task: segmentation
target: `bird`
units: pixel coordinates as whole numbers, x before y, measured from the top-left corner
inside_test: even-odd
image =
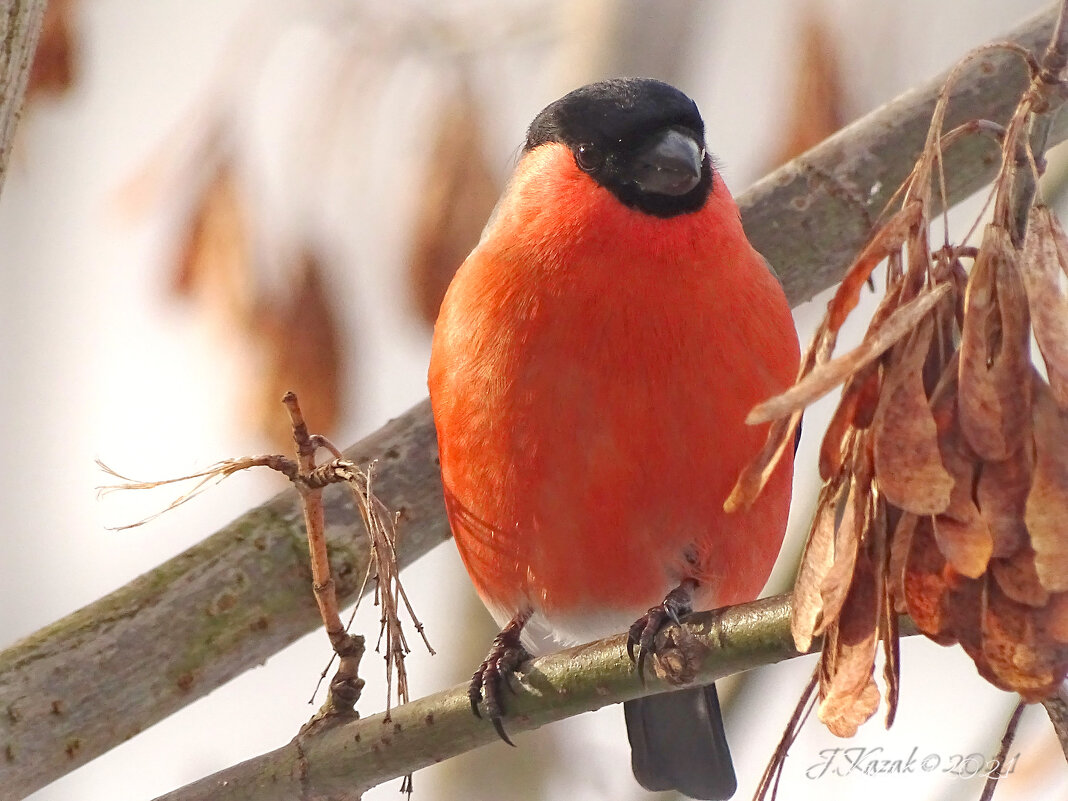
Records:
[[[688,613],[754,600],[763,589],[781,547],[790,507],[792,463],[783,459],[752,508],[729,512],[723,506],[739,473],[762,447],[768,428],[744,423],[752,406],[792,385],[800,361],[796,329],[781,285],[743,231],[739,210],[705,144],[705,125],[695,102],[678,88],[651,78],[613,78],[577,88],[541,110],[530,125],[513,173],[474,250],[458,269],[444,296],[434,328],[428,379],[447,514],[457,549],[481,599],[502,629],[469,686],[473,713],[489,718],[507,743],[502,686],[526,659],[539,636],[566,646],[626,631],[640,670],[660,628]],[[737,784],[715,689],[711,684],[624,702],[635,777],[648,790],[675,789],[695,799],[729,799]]]

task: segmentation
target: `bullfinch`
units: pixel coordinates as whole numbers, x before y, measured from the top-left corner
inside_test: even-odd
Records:
[[[782,543],[790,504],[792,465],[784,459],[752,508],[728,513],[722,508],[736,478],[764,443],[767,428],[743,422],[752,406],[790,386],[798,368],[799,346],[789,307],[780,285],[743,232],[739,211],[705,145],[703,121],[694,102],[674,87],[652,79],[622,78],[594,83],[572,91],[540,112],[530,126],[516,169],[477,245],[452,279],[435,325],[428,382],[437,434],[447,513],[459,553],[481,598],[503,629],[470,683],[473,710],[490,718],[504,739],[502,684],[528,655],[529,635],[546,635],[565,645],[627,631],[640,665],[660,626],[692,611],[750,601],[762,591]],[[650,696],[624,703],[635,777],[648,790],[674,789],[697,799],[726,799],[736,791],[736,780],[713,684]]]

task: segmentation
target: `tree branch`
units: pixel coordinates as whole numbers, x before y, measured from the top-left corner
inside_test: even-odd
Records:
[[[318,625],[300,505],[296,491],[287,491],[137,580],[0,653],[0,747],[6,791],[18,797],[48,784],[252,667]],[[763,180],[739,198],[748,235],[779,272],[791,302],[795,305],[834,283],[870,231],[874,216],[910,169],[922,145],[941,78],[884,106]],[[429,403],[425,400],[346,452],[346,457],[363,466],[377,458],[377,494],[388,507],[400,513],[398,549],[402,568],[448,537]],[[1018,61],[995,52],[974,60],[957,85],[946,126],[971,118],[1007,120],[1027,81]],[[334,487],[323,492],[332,565],[340,602],[352,601],[368,559],[364,538],[353,535],[360,523],[344,489]],[[998,167],[998,149],[981,136],[957,142],[946,155],[950,202],[959,201],[991,179]],[[1050,10],[1020,27],[1009,36],[1037,53],[1049,41],[1055,14]],[[1068,121],[1062,113],[1050,125],[1050,144],[1068,137]]]
[[[41,30],[43,17],[47,0],[0,0],[0,188],[3,184],[17,125],[19,121],[29,75]]]
[[[354,799],[367,789],[417,769],[498,740],[494,728],[471,714],[466,683],[393,709],[389,722],[382,714],[303,732],[287,745],[227,769],[161,797],[158,801],[290,801],[294,798]],[[651,677],[643,687],[626,652],[626,635],[619,635],[533,660],[509,697],[506,726],[510,735],[531,730],[546,724],[626,700],[672,689],[669,684]],[[673,638],[694,679],[706,683],[734,673],[798,656],[791,637],[789,596],[783,595],[714,612],[693,615],[680,627],[672,626],[660,635]]]

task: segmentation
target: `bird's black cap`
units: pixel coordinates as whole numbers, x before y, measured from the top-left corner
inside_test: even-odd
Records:
[[[661,81],[644,78],[618,78],[590,84],[570,92],[541,111],[529,127],[524,152],[550,142],[563,143],[573,152],[577,165],[629,207],[660,217],[669,217],[700,210],[712,189],[713,173],[710,157],[704,151],[704,125],[696,104],[679,90]]]

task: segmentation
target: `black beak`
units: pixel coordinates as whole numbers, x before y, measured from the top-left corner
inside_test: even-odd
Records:
[[[673,128],[669,128],[660,133],[644,148],[637,155],[633,161],[631,171],[633,180],[643,192],[673,196],[685,195],[696,187],[701,179],[704,151],[703,147],[690,136]]]

